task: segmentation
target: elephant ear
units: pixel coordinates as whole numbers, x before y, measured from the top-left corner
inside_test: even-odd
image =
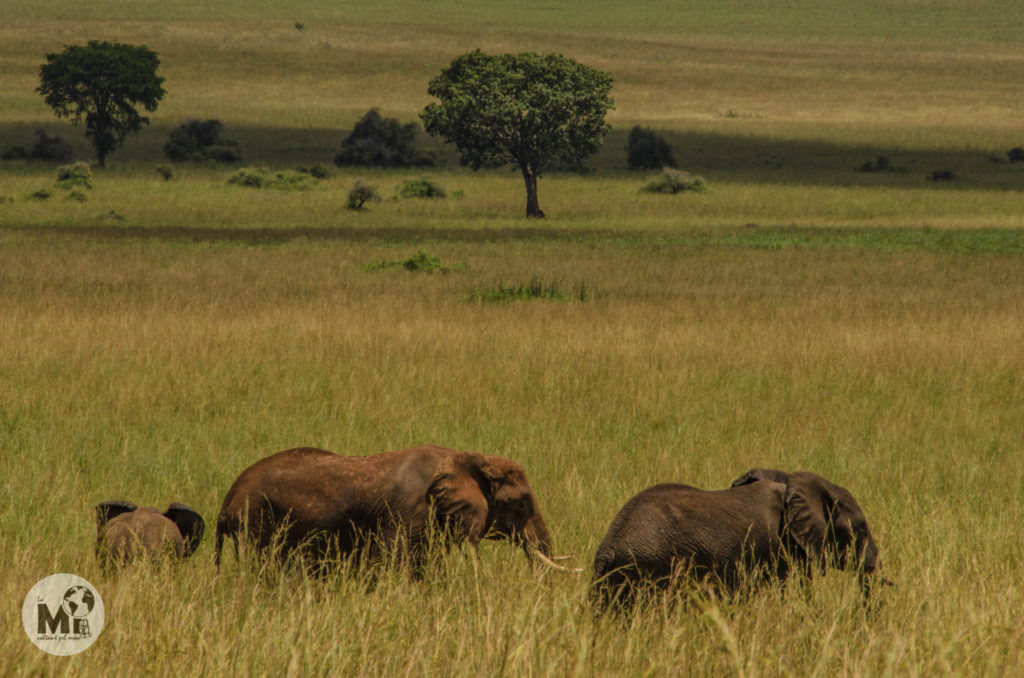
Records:
[[[810,560],[818,562],[822,568],[831,562],[842,567],[854,536],[851,524],[851,514],[860,510],[849,492],[816,474],[808,472],[792,473],[787,483],[786,500],[787,526],[791,537],[804,551]]]
[[[750,470],[732,482],[731,487],[736,487],[753,483],[762,480],[766,480],[786,484],[791,474],[780,470],[755,468]]]
[[[489,528],[488,519],[493,484],[500,476],[499,471],[490,465],[482,453],[460,452],[443,459],[438,464],[427,493],[429,499],[433,501],[434,509],[440,522],[475,545],[483,538]]]
[[[102,529],[108,521],[121,514],[134,511],[138,508],[135,504],[124,500],[111,500],[99,504],[94,507],[97,523],[97,529]]]
[[[201,515],[188,506],[178,503],[172,503],[168,509],[163,515],[172,521],[178,528],[184,540],[183,557],[189,557],[197,549],[205,530],[205,523]]]

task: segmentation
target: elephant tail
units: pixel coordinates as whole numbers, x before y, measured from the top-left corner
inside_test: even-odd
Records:
[[[236,559],[238,558],[238,534],[239,522],[237,518],[233,518],[222,511],[218,516],[216,524],[215,543],[215,566],[219,572],[221,560],[221,552],[225,536],[230,536],[234,543]]]

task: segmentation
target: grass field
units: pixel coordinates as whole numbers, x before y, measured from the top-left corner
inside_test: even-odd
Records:
[[[237,2],[181,3],[6,1],[0,11],[0,148],[27,143],[38,126],[60,133],[89,159],[82,132],[56,120],[33,90],[44,53],[92,38],[144,43],[160,53],[168,94],[147,128],[112,155],[83,202],[65,199],[52,164],[0,161],[0,575],[0,675],[309,675],[714,676],[1015,675],[1024,670],[1022,495],[1024,432],[1024,168],[995,160],[1022,143],[1015,86],[1024,77],[1023,9],[1000,2],[722,3],[432,3]],[[240,471],[258,458],[301,444],[366,455],[425,442],[507,456],[524,464],[556,544],[583,574],[533,571],[518,550],[488,541],[475,553],[438,554],[420,583],[395,572],[311,580],[292,570],[260,581],[229,557],[219,575],[213,567],[213,522],[225,492]],[[391,199],[401,182],[424,172],[338,171],[310,191],[252,190],[226,185],[233,168],[175,166],[172,181],[156,175],[167,133],[187,117],[221,118],[251,164],[280,168],[329,162],[352,123],[371,107],[410,122],[426,102],[426,82],[460,52],[478,47],[486,51],[556,50],[614,74],[613,133],[587,175],[552,174],[539,182],[544,222],[523,219],[521,181],[509,171],[470,173],[444,148],[446,164],[425,173],[457,195],[437,201]],[[665,480],[718,489],[753,466],[815,470],[852,491],[866,512],[894,588],[865,616],[854,577],[835,572],[780,594],[771,588],[746,599],[654,606],[627,620],[595,618],[585,604],[592,555],[615,513],[636,491]],[[177,567],[104,575],[93,560],[93,505],[115,497],[162,507],[181,500],[203,513],[209,531],[195,558]],[[94,583],[106,605],[107,627],[92,648],[69,659],[47,656],[26,640],[18,614],[34,582],[55,572],[74,572]],[[675,144],[681,166],[708,179],[708,193],[674,196],[640,195],[647,176],[625,170],[625,132],[635,123],[657,127]],[[535,282],[565,293],[566,299],[490,303],[485,292]],[[359,213],[344,209],[347,190],[361,176],[388,199]],[[426,273],[382,266],[422,252],[439,259],[448,271]],[[853,169],[880,154],[907,171],[864,174]],[[927,182],[930,171],[954,170],[955,182]]]

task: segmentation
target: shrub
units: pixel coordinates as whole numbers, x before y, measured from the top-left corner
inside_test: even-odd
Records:
[[[1024,148],[1018,146],[1010,149],[1007,153],[1007,156],[1010,163],[1024,162]]]
[[[35,134],[35,141],[29,150],[21,146],[14,146],[6,149],[0,157],[5,160],[28,159],[57,162],[67,162],[71,160],[73,154],[71,145],[57,135],[48,135],[44,129],[36,129]]]
[[[169,140],[164,147],[164,152],[171,161],[210,161],[224,163],[233,163],[241,160],[241,155],[237,148],[238,144],[224,136],[224,126],[219,120],[213,119],[204,120],[190,119],[169,134]]]
[[[446,197],[446,191],[440,186],[426,178],[422,178],[415,180],[406,180],[399,189],[398,194],[400,198],[442,198]]]
[[[40,201],[44,201],[50,198],[52,194],[49,190],[44,188],[35,191],[29,194],[27,199],[32,200]]]
[[[331,176],[331,172],[320,163],[317,163],[312,166],[307,168],[303,167],[296,168],[296,171],[309,175],[317,179],[325,179]]]
[[[228,180],[228,184],[251,188],[267,188],[279,190],[310,190],[318,184],[318,180],[310,175],[290,170],[282,170],[274,172],[262,167],[245,167],[234,172]]]
[[[928,178],[929,181],[937,182],[942,181],[951,181],[957,178],[956,174],[950,170],[938,170],[931,173]]]
[[[344,139],[341,145],[341,151],[333,158],[337,166],[405,167],[431,165],[432,161],[427,155],[417,151],[415,141],[419,127],[416,123],[400,124],[397,119],[382,117],[376,109],[372,109],[357,122],[349,136]]]
[[[161,165],[156,167],[157,174],[161,176],[165,180],[169,180],[173,178],[173,170],[170,166],[166,165]]]
[[[708,189],[704,179],[679,170],[666,168],[646,185],[639,190],[644,193],[652,193],[675,194],[686,191],[693,192],[704,192]]]
[[[348,209],[355,210],[362,210],[367,202],[372,201],[379,201],[380,199],[375,189],[371,186],[364,183],[360,180],[357,180],[349,192],[347,202]]]
[[[80,187],[88,189],[92,189],[92,173],[88,163],[81,161],[69,165],[59,166],[57,174],[57,186],[68,190]]]
[[[893,168],[890,159],[886,156],[879,155],[874,163],[869,161],[857,168],[857,171],[866,172],[876,172],[891,171]]]
[[[627,145],[627,160],[629,169],[659,169],[663,167],[677,167],[672,146],[661,136],[651,129],[634,126],[629,134]]]

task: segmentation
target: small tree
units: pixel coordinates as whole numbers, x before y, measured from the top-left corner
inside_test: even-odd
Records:
[[[561,164],[576,165],[598,149],[609,129],[603,118],[614,102],[610,96],[611,79],[608,74],[558,54],[521,53],[491,56],[477,50],[458,57],[429,84],[428,93],[440,100],[427,106],[421,114],[426,131],[455,144],[463,163],[478,169],[482,166],[512,164],[522,172],[527,195],[526,214],[530,217],[544,217],[538,203],[537,180],[543,172]]]
[[[419,126],[415,123],[402,124],[396,119],[383,117],[376,109],[372,109],[357,122],[349,136],[344,139],[341,145],[341,151],[334,158],[335,164],[341,166],[404,167],[427,163],[425,159],[417,153],[415,142]]]
[[[627,144],[627,160],[629,169],[659,169],[663,167],[677,168],[672,146],[660,135],[649,128],[634,126],[629,133]]]
[[[46,54],[46,63],[40,67],[40,86],[37,90],[58,116],[70,118],[77,126],[84,118],[87,137],[91,138],[99,166],[104,167],[107,155],[122,144],[127,134],[139,131],[150,119],[139,115],[135,107],[140,104],[148,111],[154,111],[165,93],[162,87],[163,78],[155,75],[160,62],[157,54],[145,47],[91,40],[87,45],[66,46],[63,52]]]

